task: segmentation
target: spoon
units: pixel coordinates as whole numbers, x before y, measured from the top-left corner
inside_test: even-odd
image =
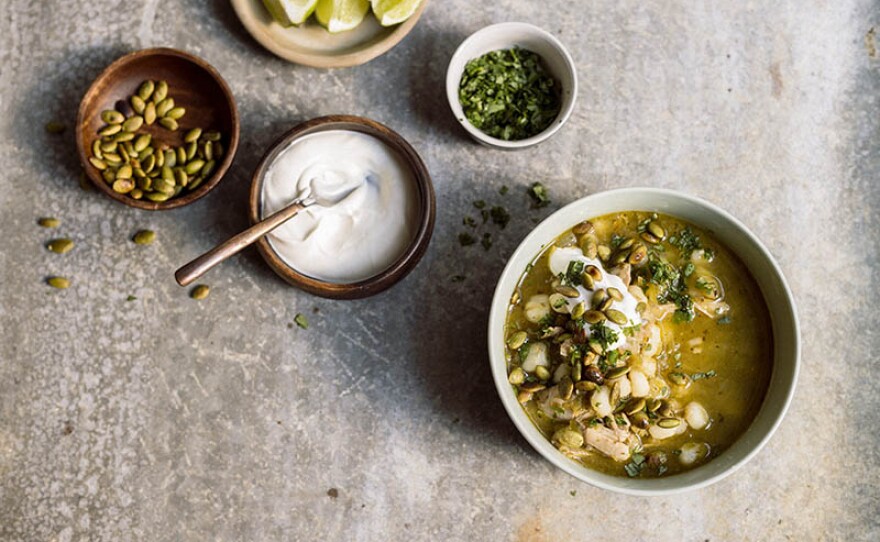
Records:
[[[343,186],[336,184],[329,186],[321,186],[313,180],[310,184],[310,192],[304,196],[296,199],[292,203],[261,221],[225,241],[178,269],[175,273],[175,279],[180,286],[187,286],[199,278],[220,263],[241,251],[295,216],[301,211],[315,204],[324,207],[330,207],[342,201],[358,188],[360,184],[349,183]]]

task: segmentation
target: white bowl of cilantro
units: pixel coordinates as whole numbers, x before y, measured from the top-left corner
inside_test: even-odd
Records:
[[[574,108],[577,92],[577,79],[574,63],[569,53],[558,39],[549,33],[531,24],[516,22],[509,22],[488,26],[471,35],[459,47],[452,57],[447,71],[446,90],[450,106],[457,120],[475,140],[487,146],[504,149],[519,149],[537,144],[549,138],[561,128]]]

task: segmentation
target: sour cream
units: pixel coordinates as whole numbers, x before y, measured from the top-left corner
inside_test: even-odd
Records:
[[[418,208],[415,183],[411,171],[395,151],[379,139],[365,133],[343,130],[333,130],[308,135],[291,143],[268,167],[262,189],[263,218],[278,211],[295,200],[313,197],[319,201],[267,235],[270,244],[283,261],[299,272],[319,280],[337,283],[357,282],[377,275],[389,267],[405,252],[415,234]]]
[[[584,302],[589,308],[594,291],[611,287],[615,288],[623,294],[622,300],[612,302],[610,308],[617,310],[624,314],[627,320],[626,324],[619,325],[609,320],[604,321],[605,325],[617,334],[617,339],[608,348],[615,349],[625,345],[626,337],[623,332],[623,328],[641,324],[642,320],[637,309],[638,301],[629,291],[621,278],[606,271],[600,260],[586,257],[580,249],[576,247],[555,248],[548,258],[548,265],[554,276],[566,273],[571,262],[582,261],[584,266],[593,265],[601,271],[602,278],[594,282],[594,289],[589,289],[582,285],[576,286],[579,296],[574,298],[565,298],[569,313],[579,302]],[[588,337],[592,334],[589,326],[585,326]]]

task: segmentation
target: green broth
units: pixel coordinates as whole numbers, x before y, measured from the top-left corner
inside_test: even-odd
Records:
[[[575,388],[570,400],[541,398],[562,394],[567,382],[556,386],[554,377],[543,381],[532,372],[525,371],[526,382],[514,386],[530,419],[549,440],[559,431],[569,429],[587,436],[587,431],[623,431],[624,425],[637,439],[627,440],[630,454],[625,460],[614,460],[586,443],[581,447],[560,447],[566,455],[592,469],[614,475],[650,477],[672,475],[698,466],[724,452],[744,433],[756,415],[766,393],[772,367],[772,339],[770,319],[760,290],[743,263],[708,232],[673,217],[642,212],[623,212],[591,219],[588,234],[575,235],[570,229],[540,253],[522,276],[509,308],[506,330],[508,338],[517,331],[526,331],[529,337],[525,352],[538,341],[547,344],[549,353],[548,372],[552,375],[559,370],[578,386],[574,365],[583,363],[574,354],[563,356],[558,341],[580,325],[565,314],[550,313],[540,324],[529,320],[525,307],[534,296],[552,294],[559,279],[548,267],[549,253],[559,247],[584,246],[587,237],[610,249],[610,261],[642,244],[648,248],[647,260],[631,266],[632,285],[641,285],[647,300],[646,315],[669,313],[655,319],[647,318],[638,331],[644,336],[652,325],[659,327],[662,346],[655,352],[646,349],[653,345],[632,337],[619,351],[618,368],[629,367],[648,376],[652,393],[643,397],[650,406],[653,400],[662,400],[663,409],[651,414],[646,406],[639,415],[621,416],[640,397],[620,395],[613,414],[603,418],[589,404],[595,390]],[[653,282],[661,276],[657,262],[663,262],[680,271],[685,292],[697,308],[690,322],[687,310],[671,311],[669,304],[659,303],[657,297],[664,289]],[[658,440],[652,436],[656,426],[662,418],[677,419],[688,428],[684,432]],[[700,421],[700,417],[687,417],[684,408],[692,402],[700,403],[711,420],[707,426],[698,430],[685,423],[688,419]],[[519,371],[525,355],[507,348],[508,371]],[[648,221],[660,225],[667,235],[663,241],[644,235]],[[647,429],[636,428],[633,418],[650,417]],[[713,278],[719,282],[724,295],[714,300]],[[598,365],[607,371],[609,351],[599,356]],[[547,339],[539,337],[563,326],[563,333]],[[635,241],[629,249],[614,248],[632,237]],[[526,388],[542,385],[547,387],[529,395]],[[686,374],[684,387],[671,380]],[[679,298],[675,305],[687,306],[688,300]],[[604,261],[608,270],[616,266]],[[572,346],[588,351],[583,344]],[[638,341],[637,351],[629,346]]]

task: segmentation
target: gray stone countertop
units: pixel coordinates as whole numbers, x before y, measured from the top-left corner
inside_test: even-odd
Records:
[[[877,377],[880,168],[880,59],[871,29],[880,26],[878,1],[679,2],[433,0],[413,33],[389,53],[361,67],[322,71],[288,64],[253,42],[225,1],[6,1],[0,16],[0,444],[0,540],[20,541],[151,540],[880,540],[880,381]],[[676,188],[721,205],[748,225],[777,257],[797,298],[803,330],[803,369],[791,411],[768,446],[738,473],[705,490],[664,498],[623,497],[592,488],[551,467],[519,436],[497,399],[488,368],[485,329],[491,293],[507,256],[537,221],[567,202],[604,189],[640,185]],[[353,303],[319,299],[286,286],[252,250],[211,273],[211,297],[195,302],[172,281],[174,268],[245,226],[249,176],[268,143],[298,121],[329,113],[361,114],[390,125],[415,145],[433,174],[438,200],[437,227],[427,256],[407,279],[383,295]],[[212,62],[228,81],[240,106],[242,143],[231,173],[211,195],[189,207],[165,213],[138,212],[81,188],[72,128],[79,99],[102,68],[125,51],[162,45],[185,49]],[[449,113],[443,88],[447,61],[465,36],[489,23],[526,19],[553,32],[569,47],[579,69],[579,103],[569,123],[546,144],[514,154],[472,144]],[[489,251],[458,246],[461,221],[475,199],[504,203],[516,216]],[[52,234],[34,223],[44,215],[58,216],[78,248],[61,257],[41,246]],[[524,187],[540,180],[552,191],[553,207],[530,211]],[[43,279],[56,272],[71,277],[74,286],[63,292],[48,289]],[[143,248],[128,241],[140,227],[157,231],[157,243]],[[69,125],[64,135],[51,136],[42,127],[53,119]],[[289,326],[297,312],[309,315],[309,330]]]

